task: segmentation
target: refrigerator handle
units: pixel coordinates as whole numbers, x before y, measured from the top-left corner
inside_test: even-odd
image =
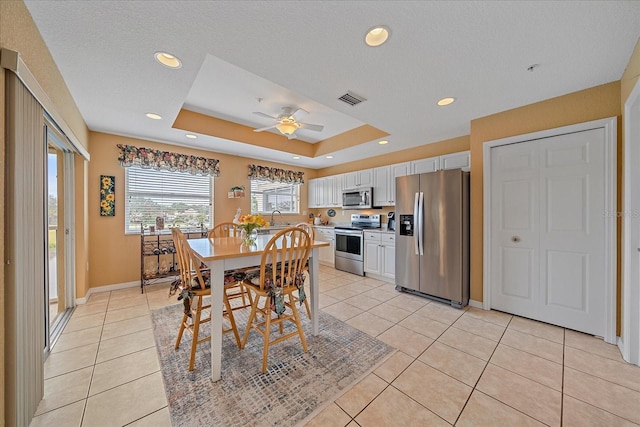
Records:
[[[418,229],[419,249],[420,247],[419,255],[424,255],[424,239],[423,235],[424,223],[424,193],[420,192],[419,200],[418,213]]]
[[[419,194],[420,193],[416,192],[414,202],[414,216],[413,214],[414,222],[413,227],[414,227],[413,231],[415,251],[415,254],[418,255],[420,254],[419,242],[418,238],[419,232],[418,220],[419,210]]]

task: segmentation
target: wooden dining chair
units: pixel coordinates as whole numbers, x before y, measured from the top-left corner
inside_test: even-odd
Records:
[[[232,304],[234,310],[242,308],[246,308],[251,306],[251,296],[243,285],[243,281],[246,269],[240,269],[234,270],[225,271],[225,288],[231,302],[239,298],[243,301],[240,305]],[[216,225],[208,231],[207,238],[232,237],[240,237],[241,229],[238,225],[232,222],[224,222]]]
[[[241,229],[235,223],[231,222],[225,222],[215,225],[208,233],[208,238],[225,237],[240,237],[240,233]]]
[[[179,228],[172,228],[172,234],[180,268],[181,287],[179,299],[183,299],[184,312],[175,346],[178,350],[185,329],[192,333],[191,352],[189,366],[189,372],[194,370],[196,349],[198,344],[210,341],[211,336],[200,338],[200,325],[211,321],[211,304],[204,305],[203,298],[211,295],[209,279],[210,275],[206,274],[199,268],[201,263],[192,252],[185,236]],[[241,343],[232,308],[226,293],[223,291],[223,317],[228,320],[230,327],[225,329],[223,325],[223,333],[233,332],[238,347],[242,348]],[[203,311],[209,310],[209,317],[203,317]]]
[[[309,234],[311,241],[315,241],[315,232],[314,227],[310,224],[306,222],[301,222],[297,224],[293,227],[301,228],[307,232]]]
[[[261,260],[259,274],[245,278],[245,285],[253,293],[252,310],[244,333],[241,349],[246,345],[251,330],[257,331],[263,338],[263,349],[262,372],[266,373],[269,347],[286,339],[298,336],[302,345],[304,352],[307,352],[306,340],[300,321],[299,311],[296,306],[296,299],[293,294],[303,283],[304,267],[309,257],[312,243],[308,233],[300,228],[292,227],[280,231],[273,236],[266,245]],[[283,335],[283,326],[285,322],[289,322],[296,326],[294,330]],[[270,338],[272,334],[271,328],[277,324],[281,336],[274,339]],[[261,300],[264,304],[260,305]]]
[[[301,228],[306,231],[309,235],[311,242],[315,241],[315,231],[313,226],[306,222],[302,222],[295,225],[296,228]],[[307,315],[311,320],[311,316],[312,317],[308,298],[304,298],[304,303]],[[307,262],[305,266],[306,277],[309,277],[309,267]],[[296,300],[299,300],[297,296],[296,295]]]

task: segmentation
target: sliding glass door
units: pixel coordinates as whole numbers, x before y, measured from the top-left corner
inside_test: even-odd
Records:
[[[63,328],[70,315],[71,310],[75,305],[75,272],[73,266],[74,255],[72,238],[73,226],[72,214],[73,210],[73,155],[67,147],[62,136],[53,125],[49,122],[46,126],[46,144],[47,148],[46,177],[47,198],[45,211],[47,215],[46,222],[46,245],[45,249],[47,257],[44,292],[45,304],[45,353],[49,352]]]

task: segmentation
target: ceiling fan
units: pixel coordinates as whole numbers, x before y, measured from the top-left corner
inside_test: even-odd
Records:
[[[317,131],[322,131],[324,127],[323,125],[312,124],[300,122],[296,116],[300,113],[309,113],[305,110],[299,107],[295,112],[293,107],[282,107],[283,112],[276,117],[260,112],[254,112],[254,114],[272,119],[276,121],[276,123],[270,126],[254,129],[254,132],[259,132],[275,128],[289,139],[293,139],[296,138],[295,133],[299,128]]]

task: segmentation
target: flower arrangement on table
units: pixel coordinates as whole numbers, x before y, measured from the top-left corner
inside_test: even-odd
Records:
[[[269,222],[265,221],[262,215],[257,215],[247,214],[239,217],[238,222],[238,227],[244,231],[244,236],[243,236],[245,244],[250,245],[254,244],[257,237],[257,229],[263,227],[269,226]]]

